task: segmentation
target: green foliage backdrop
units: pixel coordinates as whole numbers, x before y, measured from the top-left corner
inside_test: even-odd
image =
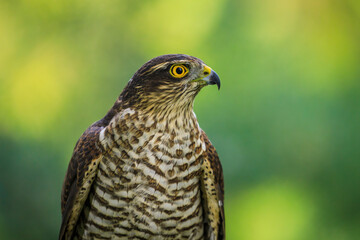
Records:
[[[228,239],[259,240],[348,240],[357,239],[360,234],[360,47],[360,2],[356,0],[216,0],[94,1],[5,0],[0,3],[0,239],[56,239],[60,224],[60,194],[63,178],[75,143],[87,126],[104,116],[134,72],[146,61],[158,55],[170,53],[184,53],[200,57],[220,75],[222,82],[222,91],[210,87],[203,90],[196,99],[195,108],[201,126],[207,133],[221,156],[225,175],[227,233]]]

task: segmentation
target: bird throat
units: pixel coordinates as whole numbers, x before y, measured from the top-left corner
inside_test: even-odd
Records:
[[[157,97],[151,98],[152,97],[147,98],[146,102],[141,103],[139,108],[140,112],[143,116],[147,116],[157,122],[166,124],[170,125],[178,123],[179,125],[175,128],[182,128],[195,127],[190,125],[195,121],[196,123],[196,118],[193,111],[194,96],[187,97],[183,96],[175,97],[177,96],[167,96],[161,98]]]

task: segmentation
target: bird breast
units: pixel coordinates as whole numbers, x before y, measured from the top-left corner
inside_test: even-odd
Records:
[[[122,236],[137,236],[149,239],[159,237],[160,235],[175,238],[181,235],[185,238],[201,237],[203,233],[202,207],[200,194],[201,156],[205,149],[205,145],[200,133],[200,129],[194,115],[188,119],[175,119],[171,122],[167,121],[160,122],[153,118],[144,116],[130,109],[126,109],[112,120],[108,127],[103,130],[100,135],[100,141],[105,150],[90,197],[90,206],[87,210],[87,216],[94,224],[83,227],[89,232],[95,231],[102,226],[109,232],[114,232]]]

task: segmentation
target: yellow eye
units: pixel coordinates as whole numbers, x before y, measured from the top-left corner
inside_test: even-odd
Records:
[[[185,76],[188,72],[189,71],[188,68],[183,65],[173,65],[170,69],[170,73],[173,77],[177,78],[181,78]]]

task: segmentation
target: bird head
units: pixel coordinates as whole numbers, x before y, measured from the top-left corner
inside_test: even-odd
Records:
[[[130,107],[139,108],[151,112],[158,113],[159,111],[186,110],[192,110],[193,102],[196,95],[204,86],[216,84],[220,90],[220,79],[216,72],[199,59],[191,56],[180,54],[171,54],[169,55],[163,55],[152,59],[143,65],[133,76],[124,90],[121,96],[123,102],[127,102]]]

